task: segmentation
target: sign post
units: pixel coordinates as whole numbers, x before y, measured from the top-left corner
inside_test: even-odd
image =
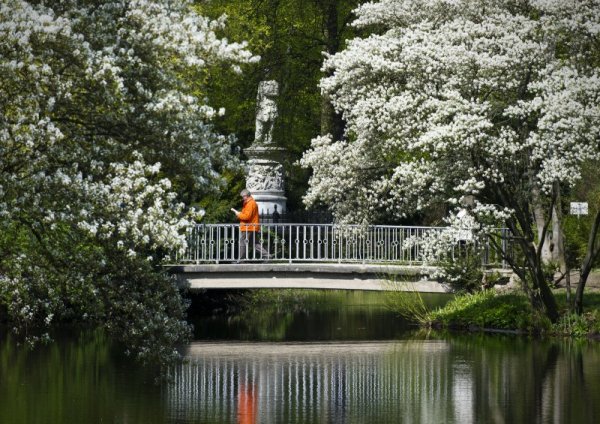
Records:
[[[573,215],[577,215],[579,219],[580,215],[588,215],[588,203],[586,202],[571,202],[570,205],[570,214]]]

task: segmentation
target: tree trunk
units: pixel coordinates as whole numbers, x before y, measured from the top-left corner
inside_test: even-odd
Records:
[[[582,265],[580,272],[579,280],[575,296],[574,304],[574,308],[575,312],[579,315],[583,314],[584,309],[583,306],[583,296],[588,277],[591,270],[591,266],[585,266],[588,262],[587,256]]]
[[[344,134],[344,123],[341,115],[335,112],[334,108],[329,99],[328,96],[323,95],[321,99],[321,135],[331,134],[333,140],[341,140]]]
[[[562,224],[563,220],[562,209],[561,188],[558,182],[555,182],[553,187],[555,191],[556,201],[555,207],[553,209],[552,223],[556,255],[558,259],[559,268],[565,279],[566,289],[566,300],[569,312],[572,308],[571,297],[570,270],[567,263],[565,255],[565,237]]]
[[[544,240],[539,240],[539,244],[543,242],[541,254],[542,262],[547,264],[554,261],[558,261],[558,255],[557,255],[555,242],[556,242],[554,219],[556,215],[556,211],[553,207],[551,217],[546,217],[545,209],[541,203],[538,188],[534,187],[532,191],[532,197],[533,213],[538,235],[541,235],[548,219],[553,219],[553,231],[547,231]]]
[[[340,43],[340,33],[338,25],[338,5],[336,0],[325,0],[322,4],[325,19],[323,29],[324,40],[327,53],[334,54],[338,51]],[[330,100],[327,96],[323,95],[321,101],[321,135],[331,134],[334,140],[339,140],[343,137],[344,131],[344,123],[341,115],[336,112]]]
[[[531,304],[533,308],[544,313],[553,323],[557,321],[559,316],[556,301],[552,292],[545,278],[543,270],[543,264],[537,253],[537,249],[533,241],[526,238],[523,233],[519,231],[514,221],[510,221],[508,224],[510,230],[516,237],[517,242],[521,247],[525,256],[527,270],[531,279],[531,287],[528,287],[526,281],[523,282],[523,287],[530,300]]]
[[[532,244],[531,249],[526,255],[527,259],[530,263],[530,275],[532,279],[532,295],[533,293],[532,303],[537,309],[543,311],[546,315],[553,323],[557,321],[559,316],[556,301],[543,272],[542,263],[537,257],[534,246]]]
[[[506,219],[506,224],[513,236],[516,244],[521,247],[526,262],[523,266],[524,270],[519,268],[517,261],[511,261],[511,266],[516,273],[524,276],[528,273],[531,280],[531,287],[528,287],[526,279],[523,279],[522,286],[529,298],[533,308],[544,313],[552,322],[556,322],[559,316],[556,301],[545,279],[543,272],[541,257],[538,253],[540,247],[535,244],[535,235],[532,229],[534,224],[531,220],[532,216],[529,202],[520,202],[513,201],[514,197],[507,193],[502,186],[497,186],[495,194],[497,199],[496,203],[510,206],[514,211],[513,217]],[[538,241],[542,244],[544,239],[543,235],[545,226],[542,230],[542,238]]]
[[[586,283],[593,264],[598,257],[600,250],[600,246],[595,242],[600,225],[600,209],[596,214],[594,222],[589,235],[586,255],[581,267],[579,281],[575,297],[575,301],[574,304],[576,313],[581,314],[583,313],[583,295]]]

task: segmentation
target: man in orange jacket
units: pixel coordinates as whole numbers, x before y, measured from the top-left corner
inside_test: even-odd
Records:
[[[239,259],[253,259],[252,253],[248,254],[247,246],[251,245],[255,247],[256,251],[260,253],[260,259],[267,259],[271,256],[263,248],[260,244],[258,239],[260,235],[259,216],[258,207],[249,190],[243,189],[240,193],[243,200],[243,206],[241,211],[232,208],[232,210],[240,221],[240,240]]]

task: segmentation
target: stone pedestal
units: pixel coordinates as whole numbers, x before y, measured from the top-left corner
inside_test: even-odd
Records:
[[[251,193],[258,205],[260,215],[272,214],[276,211],[281,214],[286,212],[286,198],[284,194],[284,186],[283,167],[281,162],[285,149],[276,146],[273,141],[273,132],[274,122],[278,115],[275,99],[278,95],[278,85],[276,81],[262,81],[258,86],[256,121],[255,139],[252,145],[244,151],[248,157],[248,175],[246,183],[246,187]]]
[[[246,186],[251,193],[258,205],[260,215],[271,214],[276,210],[281,214],[286,212],[286,198],[284,194],[284,187],[283,166],[279,161],[285,149],[273,146],[253,146],[245,150],[249,158],[248,163],[249,169]]]

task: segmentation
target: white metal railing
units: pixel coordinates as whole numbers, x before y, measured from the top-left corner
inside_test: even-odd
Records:
[[[424,262],[424,251],[422,240],[433,232],[448,231],[447,227],[390,226],[384,225],[368,226],[325,224],[262,224],[256,227],[256,231],[241,232],[239,224],[200,224],[189,228],[187,235],[187,248],[184,254],[175,258],[179,264],[189,264],[256,261],[283,262],[392,263],[418,265]],[[507,264],[488,240],[478,247],[482,250],[482,266],[507,268]],[[510,247],[506,229],[498,229],[496,242],[506,253]],[[458,254],[463,244],[457,242],[455,247],[447,254],[452,255]]]

